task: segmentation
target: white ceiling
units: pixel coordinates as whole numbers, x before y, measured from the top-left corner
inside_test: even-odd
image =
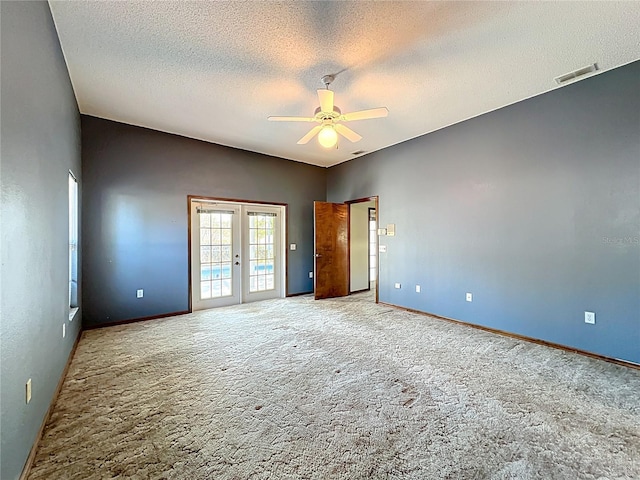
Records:
[[[82,2],[49,1],[81,113],[321,166],[329,166],[351,159],[356,150],[375,151],[558,87],[554,77],[596,62],[601,72],[640,59],[640,2],[469,2],[449,1],[375,2],[371,1],[311,2],[297,0],[281,2],[92,1]],[[323,74],[339,73],[331,87],[335,92],[336,104],[345,112],[382,106],[389,107],[389,117],[348,123],[365,138],[354,144],[343,138],[338,149],[324,150],[314,139],[306,145],[295,144],[314,124],[267,122],[268,115],[313,115]]]

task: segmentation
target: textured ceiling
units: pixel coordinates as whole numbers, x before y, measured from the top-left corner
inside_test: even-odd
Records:
[[[71,2],[49,1],[81,113],[327,167],[354,158],[354,151],[372,152],[555,88],[554,77],[596,62],[601,72],[640,59],[640,2],[381,2],[359,1],[329,2],[196,2],[176,1],[154,2]],[[314,140],[306,145],[295,144],[314,124],[267,122],[268,115],[312,115],[317,105],[316,89],[323,87],[319,78],[328,73],[339,73],[332,85],[337,105],[345,112],[382,106],[389,107],[388,118],[351,122],[348,126],[364,137],[359,143],[341,140],[338,149],[325,150]]]

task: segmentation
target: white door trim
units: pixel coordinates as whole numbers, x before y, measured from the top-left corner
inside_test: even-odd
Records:
[[[243,264],[242,287],[242,303],[246,303],[256,301],[273,298],[282,298],[282,275],[283,269],[282,258],[286,256],[286,252],[283,248],[283,232],[282,227],[284,212],[284,208],[280,206],[266,205],[243,205],[241,210],[242,212],[242,248],[243,252],[242,256],[245,260]],[[253,239],[250,231],[251,213],[258,214],[262,213],[268,215],[266,218],[273,222],[273,228],[276,233],[272,238],[275,262],[273,271],[274,290],[257,291],[251,292],[251,286],[257,287],[253,284],[257,278],[251,269],[252,265],[251,248]],[[262,267],[258,266],[258,269],[264,268],[264,264]]]
[[[193,311],[236,304],[241,302],[241,264],[239,263],[241,252],[240,233],[241,209],[235,205],[228,204],[224,205],[192,200],[191,205],[192,236],[191,241],[191,271],[192,293],[191,303]],[[211,211],[232,212],[230,229],[231,233],[231,248],[227,258],[221,258],[225,262],[203,268],[208,269],[207,275],[209,279],[216,279],[210,282],[210,291],[213,291],[213,284],[230,288],[230,295],[218,296],[202,299],[202,286],[207,284],[201,282],[201,241],[200,236],[201,232],[199,208],[204,208]],[[229,279],[223,278],[230,275]],[[210,258],[210,262],[216,261]]]

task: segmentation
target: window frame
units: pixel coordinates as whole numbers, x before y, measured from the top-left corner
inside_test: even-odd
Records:
[[[68,179],[69,235],[68,239],[69,247],[69,275],[68,292],[69,320],[72,320],[79,307],[78,290],[78,261],[79,239],[79,183],[76,177],[70,169],[68,175]]]

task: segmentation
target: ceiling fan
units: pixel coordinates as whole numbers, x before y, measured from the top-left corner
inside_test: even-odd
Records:
[[[268,121],[275,121],[315,122],[321,124],[314,127],[296,143],[299,144],[306,144],[317,134],[320,145],[326,148],[331,148],[337,144],[338,133],[352,142],[361,140],[361,136],[340,122],[345,122],[385,117],[389,114],[387,107],[382,107],[348,113],[343,114],[339,108],[334,105],[334,92],[328,89],[336,75],[325,75],[321,79],[326,88],[317,90],[320,107],[316,108],[313,117],[285,116],[269,116]]]

